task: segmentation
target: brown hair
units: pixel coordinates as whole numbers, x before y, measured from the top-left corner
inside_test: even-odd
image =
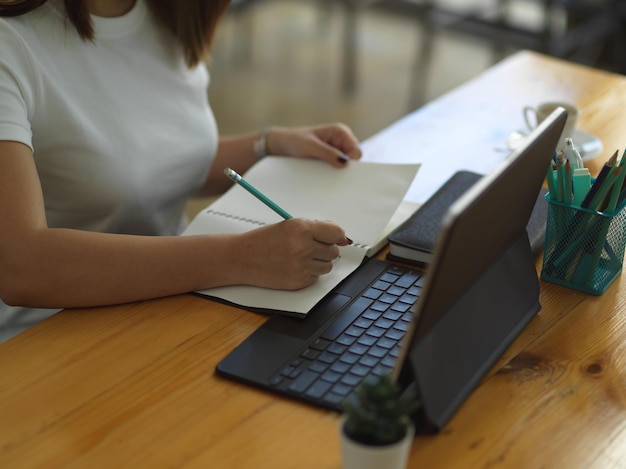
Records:
[[[177,38],[183,49],[186,63],[191,67],[201,62],[208,54],[217,24],[232,0],[146,0],[150,9],[159,22]],[[65,9],[67,17],[83,40],[94,40],[93,26],[87,9],[85,0],[64,0]],[[44,4],[48,0],[0,0],[0,16],[18,16],[28,12]]]

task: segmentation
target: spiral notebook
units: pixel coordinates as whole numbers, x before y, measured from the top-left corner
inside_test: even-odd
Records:
[[[353,245],[340,248],[340,258],[335,261],[331,273],[323,276],[312,286],[296,291],[273,290],[248,286],[233,286],[215,288],[196,292],[245,307],[278,311],[303,316],[342,280],[355,270],[368,255],[373,255],[384,244],[390,221],[400,209],[403,199],[419,168],[420,164],[387,164],[353,161],[346,168],[338,169],[317,160],[299,159],[276,156],[269,156],[262,159],[243,175],[248,182],[295,217],[332,221],[342,226],[349,237],[354,241]],[[234,185],[228,191],[196,216],[182,235],[242,233],[266,224],[279,222],[283,219],[238,185]]]

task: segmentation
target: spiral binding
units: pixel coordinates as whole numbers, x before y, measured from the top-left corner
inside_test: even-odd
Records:
[[[263,226],[267,224],[266,223],[256,220],[231,214],[224,212],[217,211],[212,209],[207,209],[205,213],[232,219],[259,226]],[[367,244],[354,242],[351,246],[361,249],[369,249],[370,245]]]
[[[260,226],[264,226],[266,223],[260,221],[239,216],[223,212],[218,211],[211,209],[206,209],[206,213],[236,220],[241,221],[255,225]]]

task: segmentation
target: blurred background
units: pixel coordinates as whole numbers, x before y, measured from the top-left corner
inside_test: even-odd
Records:
[[[211,77],[209,96],[221,134],[256,131],[270,124],[292,126],[340,121],[350,125],[359,139],[364,140],[416,109],[475,76],[506,56],[522,49],[531,49],[587,65],[623,73],[626,56],[624,42],[624,0],[234,0],[217,32],[209,66]]]
[[[617,70],[619,58],[613,59],[613,54],[626,57],[626,49],[620,47],[622,0],[239,0],[235,0],[218,30],[209,68],[211,72],[210,99],[222,134],[260,129],[269,124],[294,125],[341,121],[351,126],[360,139],[365,139],[414,109],[475,76],[503,57],[523,48],[544,49],[552,55],[603,68]],[[557,43],[581,25],[588,28],[569,40],[571,46]],[[498,20],[503,26],[497,30]]]

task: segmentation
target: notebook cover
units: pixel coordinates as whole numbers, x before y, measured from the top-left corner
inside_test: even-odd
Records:
[[[390,244],[390,259],[408,260],[422,264],[430,261],[441,222],[448,208],[482,176],[476,173],[468,171],[458,171],[452,176],[412,215],[393,232],[387,237]]]
[[[441,222],[448,208],[476,182],[483,176],[479,174],[465,170],[457,172],[446,181],[421,207],[393,232],[387,237],[391,247],[387,259],[413,263],[424,266],[430,262]],[[545,234],[548,204],[544,197],[547,191],[543,188],[538,195],[537,201],[527,227],[530,243],[533,253],[537,255],[542,252]]]

